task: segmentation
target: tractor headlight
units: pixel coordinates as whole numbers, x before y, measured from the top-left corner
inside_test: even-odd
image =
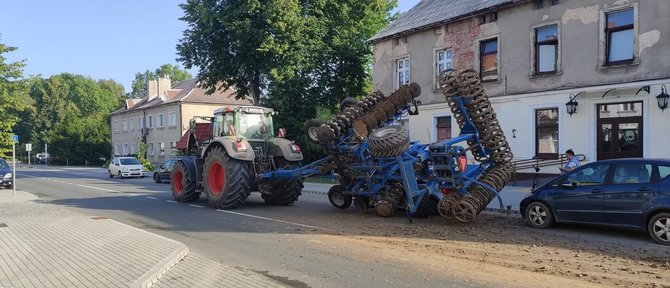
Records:
[[[291,147],[291,151],[294,153],[301,153],[301,149],[298,145],[294,144],[291,144],[290,147]]]
[[[3,178],[7,179],[8,178],[12,178],[13,174],[11,173],[6,173]]]
[[[233,146],[233,150],[236,152],[246,152],[247,150],[247,148],[245,144],[241,142],[235,142]]]

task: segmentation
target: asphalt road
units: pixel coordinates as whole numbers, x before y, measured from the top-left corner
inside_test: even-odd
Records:
[[[370,251],[369,257],[354,255],[345,249],[334,249],[326,250],[310,244],[310,235],[347,234],[347,224],[351,221],[367,221],[372,225],[384,225],[378,221],[405,221],[401,218],[381,218],[368,215],[359,215],[352,209],[343,212],[331,206],[324,195],[304,193],[295,205],[288,207],[266,206],[258,193],[253,193],[243,208],[232,210],[219,210],[208,207],[205,198],[190,204],[174,202],[167,183],[156,184],[150,177],[125,179],[109,178],[105,170],[100,168],[70,168],[35,166],[31,168],[17,168],[17,188],[38,195],[40,200],[59,205],[85,214],[103,216],[183,242],[194,252],[226,265],[251,269],[295,287],[469,287],[482,285],[467,283],[446,275],[428,275],[419,267],[406,267],[374,257],[374,251]]]

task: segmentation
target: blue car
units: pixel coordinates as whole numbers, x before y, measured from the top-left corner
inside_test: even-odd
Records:
[[[3,186],[8,189],[13,188],[13,172],[9,164],[4,159],[0,158],[0,186]]]
[[[520,210],[526,223],[533,228],[546,228],[555,223],[564,222],[601,225],[627,229],[647,231],[653,240],[664,245],[670,245],[670,160],[662,159],[652,159],[632,158],[630,159],[615,159],[592,162],[563,175],[536,189],[520,202]]]

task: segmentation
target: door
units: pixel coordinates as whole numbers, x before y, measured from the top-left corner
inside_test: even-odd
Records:
[[[606,181],[610,164],[595,164],[593,165],[588,165],[578,168],[564,176],[562,184],[557,185],[556,190],[551,195],[555,204],[556,215],[559,221],[600,223],[604,220],[603,213],[603,194],[608,186]]]
[[[642,142],[643,137],[642,114],[642,102],[631,102],[607,104],[598,105],[597,136],[597,159],[601,160],[617,158],[643,157]]]
[[[644,213],[647,209],[658,200],[660,196],[657,183],[652,183],[655,177],[651,177],[653,170],[653,165],[641,163],[628,163],[626,164],[619,164],[614,167],[614,173],[611,184],[604,195],[604,213],[608,223],[643,228],[645,224]]]
[[[159,176],[161,179],[162,180],[169,180],[171,176],[170,177],[171,173],[174,163],[174,161],[173,160],[169,160],[162,165],[160,170],[159,171]]]

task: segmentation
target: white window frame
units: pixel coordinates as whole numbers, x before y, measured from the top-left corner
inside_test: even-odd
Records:
[[[141,129],[145,128],[144,117],[142,116],[137,118],[138,124],[138,129]]]
[[[147,128],[151,129],[152,127],[153,129],[153,119],[152,115],[148,115],[147,118]]]
[[[136,119],[133,118],[129,119],[129,129],[130,131],[134,131],[135,130],[134,125],[135,127],[134,123],[135,125],[135,120]]]
[[[149,143],[148,148],[149,155],[153,156],[154,154],[154,143]]]
[[[407,55],[402,57],[396,58],[394,62],[394,83],[396,90],[402,85],[411,83],[411,61],[409,55]],[[400,76],[403,72],[404,76],[405,83],[400,83]],[[402,62],[403,68],[399,67]]]
[[[160,142],[159,145],[159,155],[165,155],[165,144],[164,142]]]
[[[168,127],[172,128],[176,127],[176,112],[174,111],[170,112],[169,111],[168,118]]]
[[[115,144],[114,149],[114,155],[116,156],[120,155],[120,151],[119,151],[120,149],[119,144]]]
[[[164,114],[162,113],[156,115],[156,128],[163,128],[164,126]]]
[[[439,48],[434,50],[434,63],[435,61],[434,70],[434,87],[439,89],[439,77],[440,73],[449,69],[453,69],[453,48]],[[444,59],[442,60],[439,59],[442,52],[444,55]],[[450,54],[452,58],[446,58]],[[440,68],[444,65],[444,69]]]
[[[131,143],[130,150],[130,154],[135,154],[135,143]]]
[[[125,143],[123,145],[123,155],[128,155],[128,145],[129,144]]]
[[[600,10],[599,29],[599,64],[598,69],[605,69],[611,67],[618,67],[630,65],[638,65],[640,60],[639,55],[639,14],[638,3],[632,3],[619,6],[610,7]],[[620,11],[626,10],[628,9],[633,9],[633,18],[633,35],[634,39],[633,48],[633,59],[631,63],[615,64],[608,64],[607,54],[608,44],[607,35],[605,31],[607,18],[607,14]]]
[[[561,55],[561,43],[562,45],[561,36],[561,21],[553,21],[539,24],[531,26],[530,34],[530,52],[531,50],[530,61],[531,65],[530,69],[531,73],[531,77],[547,75],[551,75],[562,74]],[[537,69],[537,65],[536,61],[539,60],[536,56],[536,44],[537,40],[536,33],[536,29],[545,27],[555,25],[556,25],[558,35],[556,53],[557,53],[556,64],[556,71],[549,73],[538,73]]]
[[[114,120],[112,126],[114,134],[115,133],[119,133],[119,122],[118,120]]]

